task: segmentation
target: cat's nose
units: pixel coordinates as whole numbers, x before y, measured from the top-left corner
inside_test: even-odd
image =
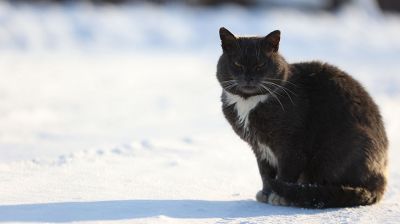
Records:
[[[245,82],[248,84],[254,83],[254,81],[255,81],[253,77],[245,77]]]
[[[254,86],[253,82],[249,81],[247,81],[246,83],[246,87],[247,86],[253,87]]]
[[[246,77],[245,80],[244,79],[246,85],[250,86],[255,85],[255,79],[251,77]]]

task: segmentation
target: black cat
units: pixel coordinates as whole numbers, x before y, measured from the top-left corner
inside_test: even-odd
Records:
[[[217,65],[217,77],[223,89],[222,97],[223,113],[235,132],[250,145],[256,156],[264,187],[256,196],[257,200],[273,204],[317,208],[342,207],[373,204],[381,199],[384,193],[386,184],[387,151],[388,143],[383,123],[377,106],[362,86],[346,73],[331,65],[319,62],[288,64],[278,52],[281,31],[275,31],[264,37],[236,37],[225,28],[220,28],[223,53]]]

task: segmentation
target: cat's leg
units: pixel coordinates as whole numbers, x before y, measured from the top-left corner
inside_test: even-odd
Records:
[[[303,175],[304,169],[306,165],[306,158],[304,154],[300,151],[290,150],[288,149],[295,149],[294,147],[292,148],[287,148],[283,150],[277,151],[282,153],[277,155],[278,159],[278,166],[277,170],[276,179],[287,182],[292,183],[297,183],[300,179],[300,181],[304,181]],[[273,205],[290,206],[291,203],[283,197],[272,191],[268,195],[268,197],[263,199],[268,203]]]
[[[277,154],[278,163],[277,174],[277,179],[283,181],[291,183],[295,183],[298,181],[306,166],[307,161],[307,157],[303,152],[301,147],[302,143],[294,144],[294,141],[290,143],[283,145],[276,150]]]
[[[296,159],[287,159],[283,162],[280,162],[279,166],[277,170],[277,179],[283,181],[291,183],[295,183],[299,180],[300,176],[303,172],[306,164],[305,163],[305,159],[298,160]]]
[[[256,200],[258,201],[267,203],[268,202],[268,198],[271,193],[272,192],[268,182],[268,179],[274,179],[276,176],[276,169],[269,164],[266,160],[263,160],[257,159],[259,171],[261,176],[263,187],[256,195]]]
[[[268,179],[275,179],[277,174],[277,169],[271,166],[267,161],[268,160],[258,160],[258,166],[262,180],[263,185],[263,189],[259,191],[256,195],[256,200],[260,202],[276,205],[288,205],[287,201],[282,197],[281,197],[272,191],[268,181]]]

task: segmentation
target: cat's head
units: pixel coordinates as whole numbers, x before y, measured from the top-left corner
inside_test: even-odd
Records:
[[[287,64],[283,58],[278,53],[280,38],[280,31],[276,30],[263,37],[237,37],[225,28],[223,26],[219,31],[223,53],[219,60],[217,68],[217,77],[224,90],[234,94],[246,97],[255,95],[268,94],[276,90],[277,85],[281,85],[283,81],[287,79]]]

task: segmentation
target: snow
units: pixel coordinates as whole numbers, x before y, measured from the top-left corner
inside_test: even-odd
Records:
[[[60,222],[93,223],[105,222],[154,223],[397,223],[400,217],[400,166],[395,159],[399,157],[400,103],[400,63],[400,16],[384,15],[353,7],[348,7],[335,14],[302,12],[276,9],[272,10],[258,9],[250,11],[234,6],[209,9],[170,5],[163,8],[151,5],[107,6],[95,6],[87,4],[49,5],[12,5],[1,1],[0,7],[0,222],[56,223]],[[279,28],[282,32],[281,51],[290,62],[318,59],[330,62],[349,72],[367,88],[381,108],[390,141],[389,187],[383,201],[376,205],[356,208],[315,210],[272,206],[255,202],[254,195],[262,187],[254,156],[248,146],[235,135],[222,116],[219,97],[221,90],[215,78],[215,65],[220,53],[218,29],[221,25],[238,34],[265,34]]]

